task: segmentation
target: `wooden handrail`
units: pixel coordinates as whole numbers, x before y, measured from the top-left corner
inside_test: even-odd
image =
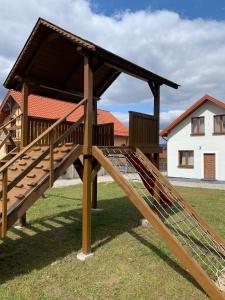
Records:
[[[5,127],[18,118],[22,116],[22,113],[20,113],[20,114],[7,122],[0,127],[0,130],[4,129]]]
[[[5,170],[13,164],[15,163],[15,161],[22,157],[25,153],[29,150],[38,142],[44,137],[50,133],[53,130],[61,123],[66,120],[69,115],[70,115],[75,111],[82,105],[87,101],[87,98],[83,98],[76,106],[62,117],[59,119],[47,129],[37,138],[34,140],[20,151],[17,155],[5,164],[0,169],[0,173],[4,172]]]

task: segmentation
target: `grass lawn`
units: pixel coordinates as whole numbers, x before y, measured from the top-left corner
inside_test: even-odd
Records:
[[[101,183],[99,187],[99,207],[104,208],[104,212],[100,215],[93,217],[93,250],[95,254],[91,260],[82,263],[76,259],[76,255],[81,247],[81,219],[82,189],[81,185],[62,188],[56,188],[48,191],[45,198],[40,199],[28,212],[28,227],[22,230],[14,228],[10,230],[6,239],[0,242],[0,299],[15,300],[30,299],[28,300],[43,299],[139,299],[189,299],[208,299],[197,284],[181,266],[171,252],[160,239],[153,229],[144,228],[139,226],[140,215],[115,183]],[[187,188],[178,188],[181,193],[212,226],[225,238],[225,192],[216,190]]]

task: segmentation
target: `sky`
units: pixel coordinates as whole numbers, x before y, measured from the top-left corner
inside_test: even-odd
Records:
[[[4,98],[6,91],[2,85],[38,18],[42,17],[56,24],[144,67],[181,85],[177,91],[163,85],[161,92],[161,128],[163,128],[197,100],[205,94],[209,94],[225,102],[225,2],[219,0],[215,1],[187,0],[148,0],[106,0],[47,0],[0,0],[0,99]],[[152,96],[148,86],[145,82],[130,77],[122,74],[112,85],[101,98],[99,108],[110,110],[124,123],[128,125],[128,111],[136,111],[148,113],[152,113]]]

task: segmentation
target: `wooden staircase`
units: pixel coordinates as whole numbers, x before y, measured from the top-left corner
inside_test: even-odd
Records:
[[[83,99],[78,105],[47,129],[36,139],[20,151],[18,153],[16,147],[2,160],[0,170],[0,236],[5,237],[7,231],[33,204],[48,188],[52,186],[55,180],[66,171],[67,168],[77,160],[82,153],[82,148],[80,145],[76,145],[67,141],[70,135],[83,121],[83,116],[66,131],[60,135],[56,133],[57,129],[67,118],[72,113],[85,103],[86,99]],[[47,137],[50,145],[42,146],[41,141]],[[54,139],[56,135],[58,139]]]

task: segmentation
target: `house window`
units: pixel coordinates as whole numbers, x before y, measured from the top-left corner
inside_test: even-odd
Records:
[[[204,117],[195,117],[193,118],[192,119],[192,135],[204,135],[205,133],[205,126]]]
[[[217,134],[225,134],[225,115],[218,115],[214,116],[214,133]]]
[[[187,168],[193,168],[194,166],[194,151],[190,150],[187,150],[183,151],[183,150],[178,152],[178,167]]]

